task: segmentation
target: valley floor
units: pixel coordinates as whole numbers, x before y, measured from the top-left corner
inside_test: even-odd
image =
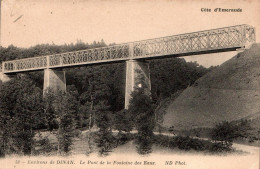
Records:
[[[136,146],[133,141],[131,141],[114,149],[109,156],[103,157],[99,156],[95,151],[88,156],[85,155],[86,145],[78,140],[77,144],[74,144],[74,150],[71,156],[65,157],[52,156],[46,157],[41,156],[27,157],[23,157],[11,156],[4,159],[0,159],[1,169],[17,168],[20,169],[37,169],[35,168],[49,169],[56,168],[54,169],[75,168],[102,168],[107,169],[114,168],[118,168],[122,169],[127,168],[147,168],[151,169],[155,168],[166,169],[194,169],[241,169],[259,169],[259,157],[260,149],[256,147],[238,144],[234,144],[233,146],[239,153],[231,153],[223,155],[213,155],[200,153],[189,151],[172,150],[155,146],[153,147],[153,151],[150,155],[144,156],[137,154],[136,150]],[[43,163],[41,164],[31,164],[33,163]],[[52,160],[54,164],[50,164]],[[19,164],[16,164],[18,159]]]

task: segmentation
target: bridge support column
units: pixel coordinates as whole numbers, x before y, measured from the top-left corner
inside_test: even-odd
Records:
[[[49,69],[45,69],[44,72],[44,87],[43,89],[44,93],[48,90],[46,89],[50,89],[55,93],[56,93],[60,90],[61,91],[66,91],[66,84],[65,71]]]
[[[1,72],[0,73],[0,80],[3,84],[4,83],[10,80],[11,78],[7,75]]]
[[[128,61],[126,61],[126,77],[125,96],[125,109],[128,109],[130,100],[131,98],[131,94],[137,86],[138,87],[145,87],[147,92],[145,93],[150,94],[151,90],[150,74],[149,67],[149,63],[144,61],[130,60]],[[142,86],[142,85],[142,80],[144,84],[144,86]]]

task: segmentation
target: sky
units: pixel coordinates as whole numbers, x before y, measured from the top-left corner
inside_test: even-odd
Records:
[[[54,0],[2,0],[2,13],[1,42],[2,46],[6,47],[12,44],[16,46],[25,48],[39,44],[53,43],[57,45],[75,43],[80,40],[89,43],[103,39],[107,44],[114,43],[122,43],[185,33],[223,27],[244,24],[253,25],[256,29],[256,41],[259,42],[260,35],[257,30],[260,30],[260,1],[254,0],[207,0],[149,0]],[[207,67],[220,64],[232,57],[237,52],[227,52],[208,55],[197,55],[184,58],[188,61],[196,61],[200,64]],[[224,13],[214,12],[214,8],[242,9],[242,12]],[[201,8],[206,8],[211,9],[211,12],[202,12]]]

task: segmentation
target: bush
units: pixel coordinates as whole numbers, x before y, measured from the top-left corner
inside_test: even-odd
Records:
[[[81,130],[78,129],[74,130],[74,131],[73,135],[74,133],[74,137],[81,138],[82,135],[81,132],[82,134]]]
[[[23,153],[25,155],[30,155],[31,153],[32,148],[34,144],[34,139],[33,141],[34,134],[35,133],[27,130],[25,130],[23,131],[15,132],[13,136],[14,140],[12,141],[14,141],[14,145],[16,148],[16,153]]]
[[[216,141],[220,141],[224,143],[226,147],[231,147],[232,145],[233,140],[235,139],[237,135],[235,126],[234,126],[230,123],[226,121],[220,123],[213,128],[211,135],[212,140]]]
[[[3,145],[0,145],[0,158],[3,157],[5,157],[5,154]]]
[[[139,131],[137,134],[136,140],[137,146],[136,145],[137,151],[140,154],[148,154],[152,152],[152,145],[153,141],[152,138],[152,134],[151,134],[148,132],[147,131],[143,132]]]
[[[112,122],[111,116],[111,112],[104,110],[100,110],[96,112],[96,123],[99,128],[99,130],[96,137],[95,141],[100,149],[99,151],[101,155],[107,155],[107,152],[111,150],[113,148],[116,141],[116,140],[112,134],[111,128]]]
[[[135,126],[138,132],[136,141],[137,145],[137,150],[139,154],[147,154],[152,152],[153,135],[153,131],[155,126],[155,120],[154,105],[152,104],[152,100],[150,95],[149,94],[149,89],[144,80],[144,75],[138,74],[141,76],[139,80],[142,87],[136,87],[134,91],[131,93],[132,99],[131,97],[129,107],[129,111],[132,115],[132,118]]]
[[[155,135],[153,141],[156,145],[169,148],[171,149],[178,148],[178,149],[187,151],[191,150],[209,152],[227,152],[231,150],[231,148],[226,146],[225,144],[219,143],[214,143],[209,140],[203,140],[191,138],[187,136],[185,137],[180,136],[172,137],[161,135]]]
[[[82,128],[90,126],[89,125],[89,121],[88,120],[84,120],[82,123]]]
[[[127,143],[129,141],[134,139],[134,135],[129,133],[124,134],[126,133],[118,133],[117,138],[116,136],[117,144],[116,146],[122,145]]]
[[[96,134],[96,138],[95,136],[96,140],[95,140],[97,144],[97,145],[100,149],[99,150],[100,155],[106,155],[104,156],[108,155],[108,152],[112,150],[111,149],[115,148],[117,143],[116,144],[116,139],[112,134],[111,132],[99,132],[97,133]]]
[[[123,110],[116,112],[115,117],[114,123],[115,129],[116,129],[121,133],[122,131],[129,132],[132,130],[133,126],[133,122],[131,117],[131,113],[128,110],[124,109]]]
[[[171,146],[169,147],[174,148],[174,145],[171,143],[173,143],[172,140],[169,139],[172,137],[161,135],[154,135],[153,139],[153,143],[159,146],[167,147]]]
[[[51,152],[53,149],[48,138],[49,137],[45,137],[39,141],[39,145],[41,146],[45,153]]]
[[[231,151],[231,148],[224,145],[225,144],[219,143],[212,143],[211,145],[210,143],[209,149],[208,147],[209,152],[226,152]]]
[[[58,121],[55,119],[53,119],[49,121],[48,124],[48,129],[51,131],[55,130],[53,129],[58,129],[59,127]]]
[[[209,141],[201,140],[188,137],[189,136],[185,137],[178,136],[173,138],[173,142],[177,145],[175,146],[182,150],[190,150],[192,149],[198,151],[204,151],[207,147],[209,143]]]
[[[256,139],[257,141],[257,138],[251,137],[250,136],[248,142],[251,143],[253,143]]]
[[[35,154],[44,154],[49,153],[53,151],[56,151],[55,147],[52,146],[47,136],[43,137],[40,134],[40,138],[37,142],[36,140],[36,148],[38,148],[34,151],[36,151]]]
[[[69,153],[71,149],[73,142],[72,144],[72,139],[74,135],[74,129],[72,116],[70,114],[66,114],[62,116],[59,131],[59,135],[58,139],[60,146],[60,148],[63,152],[68,153]]]

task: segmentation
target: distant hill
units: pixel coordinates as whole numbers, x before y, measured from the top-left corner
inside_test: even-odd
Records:
[[[163,126],[169,127],[172,126],[179,130],[201,127],[212,127],[218,123],[225,120],[230,121],[235,121],[243,118],[248,120],[248,117],[259,118],[260,102],[260,44],[253,44],[250,48],[238,54],[215,69],[198,79],[193,86],[189,87],[182,92],[179,97],[178,97],[169,103],[165,110],[165,114],[163,120]]]

